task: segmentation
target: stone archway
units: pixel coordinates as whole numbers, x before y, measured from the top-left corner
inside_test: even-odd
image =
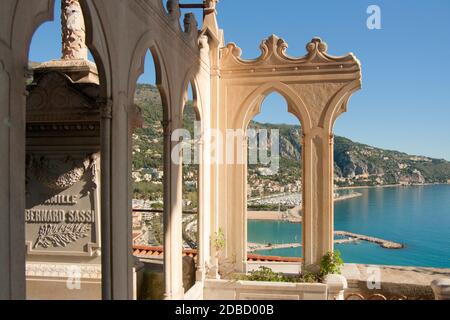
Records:
[[[2,17],[7,17],[3,34],[6,38],[0,37],[0,77],[3,70],[8,76],[5,85],[2,78],[2,88],[7,89],[1,93],[2,98],[9,97],[2,106],[6,107],[7,114],[2,113],[1,118],[8,119],[15,126],[3,126],[8,132],[2,136],[9,140],[1,145],[9,159],[5,162],[1,161],[0,172],[12,175],[6,179],[1,179],[3,183],[0,187],[1,193],[10,195],[9,199],[0,199],[4,212],[10,214],[12,218],[9,224],[1,224],[5,229],[1,233],[5,235],[0,251],[14,253],[11,257],[2,256],[1,261],[3,273],[0,283],[5,284],[0,291],[0,297],[21,299],[25,297],[25,252],[15,250],[16,243],[22,243],[24,238],[24,216],[18,213],[24,212],[25,202],[24,182],[25,164],[24,158],[25,154],[25,78],[30,76],[23,71],[28,69],[28,58],[30,45],[33,34],[44,22],[53,20],[53,15],[55,3],[53,0],[39,0],[31,2],[16,0],[2,3]],[[84,1],[80,0],[83,10],[84,21],[87,25],[88,37],[87,46],[93,54],[99,68],[100,88],[100,97],[97,102],[102,110],[102,115],[108,115],[111,105],[106,97],[110,94],[110,80],[108,46],[102,26],[98,23],[99,19],[97,12],[92,6]],[[6,237],[11,237],[7,241]]]
[[[303,227],[304,265],[313,267],[318,265],[322,256],[333,249],[333,139],[332,126],[338,115],[345,111],[347,103],[352,93],[361,87],[361,70],[359,61],[351,54],[341,57],[335,57],[327,54],[327,45],[319,38],[315,38],[306,46],[307,55],[300,58],[289,57],[286,52],[288,45],[284,40],[273,35],[261,43],[261,56],[253,60],[245,60],[241,58],[241,49],[232,43],[221,49],[221,82],[220,109],[226,110],[226,119],[221,124],[221,130],[245,129],[251,118],[256,114],[264,96],[273,91],[278,92],[288,100],[289,111],[300,119],[304,130],[302,142],[303,148]],[[225,257],[233,261],[235,270],[245,272],[247,259],[245,222],[246,200],[245,195],[246,165],[222,165],[221,169],[227,182],[217,186],[227,200],[223,205],[219,214],[221,228],[225,231],[226,239]]]

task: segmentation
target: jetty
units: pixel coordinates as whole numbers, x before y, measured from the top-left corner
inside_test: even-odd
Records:
[[[248,246],[248,252],[253,252],[263,250],[271,250],[282,249],[295,248],[302,247],[302,244],[298,243],[277,244],[268,244],[252,243],[248,243],[247,248]]]
[[[358,234],[345,231],[335,231],[334,234],[338,236],[347,237],[344,239],[339,239],[335,240],[336,244],[353,242],[360,241],[364,241],[374,243],[379,245],[383,248],[390,249],[401,249],[405,247],[404,244],[394,242],[374,237]]]
[[[386,249],[401,249],[405,247],[404,244],[394,242],[374,237],[358,234],[345,231],[336,231],[333,233],[337,236],[344,237],[341,239],[335,239],[333,243],[338,244],[352,243],[360,241],[364,241],[377,244]],[[262,250],[270,250],[283,249],[303,247],[301,243],[272,244],[270,243],[266,244],[256,243],[251,243],[249,242],[247,246],[248,248],[248,252],[254,252]]]

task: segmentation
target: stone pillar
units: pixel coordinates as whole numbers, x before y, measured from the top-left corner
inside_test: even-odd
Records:
[[[203,24],[204,29],[208,28],[214,33],[214,37],[210,36],[208,44],[209,48],[210,66],[210,95],[210,110],[211,118],[210,128],[215,129],[220,129],[220,119],[224,112],[220,107],[220,81],[221,77],[220,64],[220,49],[223,45],[221,34],[218,28],[215,11],[211,13],[205,13]],[[219,184],[221,174],[219,161],[209,161],[203,165],[208,166],[208,185],[210,198],[209,203],[209,226],[210,239],[209,242],[209,259],[208,278],[219,279],[219,251],[214,244],[214,239],[219,231],[219,214],[222,209],[220,205],[220,198],[219,200],[220,190]],[[207,153],[210,158],[213,150],[217,159],[218,158],[219,146],[218,137],[214,136],[211,131],[206,136],[208,148]]]
[[[333,151],[332,152],[333,145],[330,134],[321,128],[316,128],[304,136],[303,165],[303,177],[304,181],[303,200],[303,249],[304,264],[307,269],[312,267],[312,271],[318,271],[318,267],[322,256],[333,250]]]
[[[0,179],[0,234],[0,299],[25,299],[25,255],[22,248],[24,233],[24,217],[22,213],[25,206],[25,160],[25,152],[24,148],[25,136],[25,125],[24,121],[25,113],[25,91],[22,87],[26,80],[23,76],[23,69],[15,70],[20,64],[7,54],[0,52]],[[0,11],[0,17],[8,17],[14,13]]]
[[[437,300],[450,300],[450,279],[437,279],[439,280],[434,280],[431,284],[432,289],[434,293],[436,301]]]
[[[228,275],[236,271],[243,273],[247,273],[247,172],[247,159],[248,155],[247,148],[247,139],[246,132],[238,129],[235,131],[226,132],[224,148],[225,154],[224,160],[225,164],[225,173],[229,180],[224,187],[226,191],[226,210],[231,213],[225,221],[220,221],[220,225],[224,233],[225,239],[225,246],[220,253],[219,266],[220,275]]]
[[[165,293],[164,295],[166,300],[175,300],[180,299],[184,296],[182,265],[182,252],[183,248],[182,233],[182,164],[176,164],[172,159],[172,150],[178,145],[178,141],[172,141],[173,123],[165,122],[164,125],[164,213],[164,261]]]
[[[101,173],[101,205],[102,209],[101,216],[101,241],[102,253],[101,257],[102,269],[102,300],[112,300],[112,267],[111,258],[112,254],[111,245],[111,177],[110,173],[111,167],[111,127],[112,117],[113,101],[108,99],[99,99],[97,102],[101,111],[101,128],[100,132],[101,156],[101,166],[103,169]]]
[[[326,276],[323,282],[323,283],[327,285],[327,292],[328,300],[343,300],[345,299],[344,295],[345,289],[349,288],[348,287],[347,280],[344,276],[337,274],[331,274]]]
[[[88,60],[88,51],[85,42],[86,33],[84,19],[79,0],[61,0],[61,15],[62,37],[62,60],[72,60],[76,59],[81,60]]]
[[[198,149],[200,162],[198,168],[198,208],[197,212],[198,226],[198,256],[197,260],[196,281],[203,281],[205,278],[205,264],[206,260],[205,258],[206,248],[208,245],[208,239],[204,237],[206,232],[205,225],[204,194],[205,185],[204,180],[204,149],[203,134],[201,139],[198,143]]]

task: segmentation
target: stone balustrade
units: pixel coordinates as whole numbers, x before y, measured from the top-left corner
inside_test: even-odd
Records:
[[[326,276],[323,282],[323,283],[327,285],[328,291],[327,289],[328,295],[328,300],[344,300],[344,295],[345,291],[348,287],[347,280],[344,276],[337,274],[331,274]]]
[[[438,300],[450,300],[450,278],[445,278],[447,279],[440,279],[434,280],[431,284],[432,289],[435,295],[435,299]]]

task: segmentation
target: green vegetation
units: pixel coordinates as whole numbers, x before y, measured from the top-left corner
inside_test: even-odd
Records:
[[[341,274],[341,268],[344,264],[344,263],[341,257],[340,251],[336,251],[334,252],[329,252],[324,256],[322,258],[320,264],[320,277],[325,277],[326,275],[333,274]]]
[[[157,184],[149,182],[134,182],[134,198],[137,199],[143,199],[152,201],[156,201],[160,199],[159,195],[162,195],[163,191],[163,185],[161,184]]]
[[[163,142],[163,126],[164,112],[160,96],[158,89],[154,86],[146,84],[138,84],[136,89],[135,98],[135,103],[142,109],[143,123],[143,128],[136,129],[133,136],[133,159],[132,166],[133,172],[139,171],[142,176],[151,175],[154,170],[163,172],[163,150],[164,146]],[[134,198],[155,201],[162,200],[163,194],[162,177],[156,178],[153,177],[151,181],[146,181],[134,182],[133,187]],[[185,184],[183,191],[183,199],[190,204],[182,209],[186,210],[195,210],[198,206],[198,195],[195,186]],[[184,126],[190,133],[192,138],[194,138],[194,125],[196,118],[196,114],[191,100],[185,105],[184,114]],[[189,180],[196,181],[198,174],[198,165],[183,165],[183,175],[186,177],[191,171],[195,175]],[[160,203],[152,206],[155,207],[161,207]]]
[[[286,275],[282,273],[278,273],[267,267],[260,267],[258,270],[252,271],[247,275],[236,276],[236,280],[249,281],[272,282],[295,283],[316,283],[321,281],[320,277],[312,273],[307,272],[294,276]]]
[[[267,267],[261,267],[257,270],[252,271],[247,275],[238,275],[234,277],[238,280],[247,281],[278,282],[297,283],[314,283],[321,282],[327,274],[341,274],[341,268],[344,264],[339,251],[330,252],[321,258],[320,270],[319,274],[317,274],[305,271],[298,275],[287,275],[282,273],[278,273]]]

